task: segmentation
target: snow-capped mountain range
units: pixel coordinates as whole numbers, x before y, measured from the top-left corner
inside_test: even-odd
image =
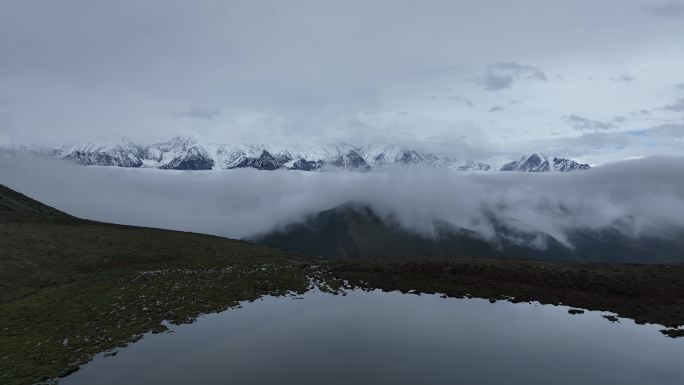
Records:
[[[270,145],[258,144],[220,144],[188,137],[175,137],[169,141],[146,146],[138,145],[125,138],[120,138],[76,144],[51,150],[37,149],[12,142],[0,143],[0,152],[33,152],[65,159],[70,159],[85,165],[128,167],[142,167],[181,170],[223,170],[241,168],[253,168],[261,170],[283,169],[309,171],[332,169],[344,169],[354,171],[364,171],[396,165],[408,166],[422,164],[461,171],[488,171],[493,168],[487,163],[448,156],[441,157],[394,145],[356,146],[344,143],[334,144],[302,151]],[[500,171],[546,172],[563,172],[590,169],[589,165],[562,158],[550,158],[543,154],[535,153],[521,158],[502,167]]]
[[[539,153],[534,153],[534,154],[523,156],[518,160],[504,165],[500,170],[503,171],[541,172],[562,172],[586,170],[590,169],[589,164],[581,164],[571,160],[563,158],[549,158],[547,155]]]

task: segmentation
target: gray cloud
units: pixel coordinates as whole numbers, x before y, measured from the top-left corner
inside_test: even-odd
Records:
[[[536,67],[528,65],[523,65],[516,62],[499,62],[489,66],[489,70],[498,71],[509,71],[517,77],[526,77],[532,79],[543,81],[547,81],[547,78],[543,71]]]
[[[680,90],[684,90],[684,83],[678,83],[680,84],[676,84],[675,87],[676,88]]]
[[[618,75],[620,76],[610,78],[611,80],[620,82],[624,82],[628,83],[634,81],[634,78],[630,76],[626,75]]]
[[[656,5],[652,5],[646,6],[646,10],[651,13],[658,16],[669,18],[679,18],[684,17],[684,3],[680,1],[668,1],[670,2],[663,3]]]
[[[465,105],[470,108],[473,108],[474,106],[471,100],[468,99],[460,96],[454,95],[456,96],[450,96],[446,98],[449,100],[462,102]]]
[[[564,116],[563,119],[571,124],[576,130],[583,131],[592,131],[596,132],[616,127],[613,123],[593,120],[573,114],[568,116]]]
[[[491,73],[487,73],[484,77],[484,81],[486,89],[491,91],[495,91],[503,89],[510,88],[514,81],[514,76],[506,74],[504,75],[498,75]]]
[[[491,91],[495,91],[503,89],[510,88],[517,79],[527,79],[541,81],[547,81],[547,78],[544,72],[538,68],[533,66],[520,64],[516,62],[498,62],[488,66],[486,71],[483,77],[483,81],[486,89]]]
[[[663,125],[655,127],[650,128],[646,130],[632,131],[628,133],[635,135],[644,135],[650,138],[654,138],[665,139],[669,141],[675,141],[684,142],[684,124],[663,124]]]
[[[526,153],[543,150],[551,154],[561,154],[565,157],[575,158],[580,157],[582,162],[586,162],[594,165],[603,164],[617,158],[643,158],[651,155],[656,148],[660,155],[675,156],[679,155],[684,144],[684,124],[667,124],[638,130],[617,131],[583,132],[580,136],[545,139],[536,141],[523,147],[517,147],[517,153]]]
[[[69,163],[39,159],[6,157],[0,163],[0,182],[72,214],[96,220],[217,234],[240,238],[257,234],[302,219],[305,215],[351,201],[365,202],[384,215],[393,215],[406,227],[427,235],[432,234],[434,221],[438,220],[469,228],[488,238],[495,237],[489,215],[524,232],[546,231],[561,241],[567,242],[566,234],[571,230],[615,228],[629,235],[649,234],[663,237],[671,229],[684,227],[684,180],[681,176],[684,158],[657,158],[620,162],[596,168],[588,172],[564,174],[488,173],[459,173],[429,168],[395,169],[364,174],[343,172],[337,173],[260,172],[253,170],[236,170],[224,172],[186,172],[77,166]]]
[[[632,118],[633,117],[643,118],[652,116],[653,114],[652,112],[646,109],[642,109],[638,111],[633,111],[629,112],[629,114]]]
[[[181,118],[186,118],[208,120],[212,120],[216,118],[220,113],[220,109],[213,109],[193,107],[186,110],[175,113],[174,115]]]
[[[665,110],[677,112],[681,112],[684,111],[684,98],[681,98],[672,104],[666,105],[661,109]]]
[[[496,112],[504,110],[505,108],[501,106],[494,106],[489,109],[489,112]]]

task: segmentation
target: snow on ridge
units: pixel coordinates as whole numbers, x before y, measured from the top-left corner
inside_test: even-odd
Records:
[[[543,153],[539,152],[521,156],[518,160],[508,163],[501,167],[500,171],[538,172],[562,172],[581,171],[590,169],[589,164],[582,164],[568,159],[556,157],[550,157]]]
[[[490,164],[474,160],[419,152],[404,146],[387,143],[361,146],[341,142],[299,151],[288,147],[268,144],[240,143],[224,144],[189,136],[176,136],[167,141],[144,146],[138,145],[124,137],[113,137],[65,146],[61,150],[43,153],[50,155],[73,160],[86,165],[92,165],[189,170],[220,170],[238,168],[254,168],[263,170],[287,169],[308,171],[332,169],[344,169],[354,171],[363,171],[397,165],[408,166],[421,164],[458,171],[492,171]],[[500,171],[546,172],[550,171],[563,172],[589,169],[589,165],[581,164],[569,159],[550,157],[543,153],[538,152],[525,155],[501,167]],[[9,152],[8,148],[19,148],[13,152],[30,152],[27,146],[12,145],[13,141],[0,138],[0,151]]]

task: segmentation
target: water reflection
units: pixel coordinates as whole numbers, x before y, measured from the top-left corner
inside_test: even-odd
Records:
[[[302,299],[266,297],[242,308],[202,317],[195,324],[172,327],[173,332],[148,336],[111,357],[100,356],[59,384],[298,384],[450,384],[650,384],[684,384],[684,341],[667,338],[660,334],[657,326],[639,326],[628,320],[612,323],[601,317],[601,313],[590,312],[580,315],[569,315],[564,307],[498,302],[494,304],[478,299],[443,299],[436,295],[414,295],[394,293],[352,291],[346,296],[310,292]]]

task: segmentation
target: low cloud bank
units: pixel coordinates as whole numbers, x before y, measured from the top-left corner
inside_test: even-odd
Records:
[[[484,237],[496,238],[493,222],[503,223],[523,232],[533,233],[543,231],[566,243],[568,232],[578,230],[614,228],[630,236],[653,235],[666,237],[674,231],[684,229],[684,158],[660,157],[613,163],[584,172],[543,174],[494,172],[488,173],[460,173],[430,168],[391,169],[369,173],[232,170],[217,172],[186,172],[166,170],[86,167],[59,161],[28,157],[0,156],[0,183],[76,216],[110,222],[207,233],[238,238],[250,237],[302,219],[307,215],[351,201],[365,202],[383,216],[392,216],[406,227],[427,235],[434,234],[434,221],[444,221],[474,230]]]

